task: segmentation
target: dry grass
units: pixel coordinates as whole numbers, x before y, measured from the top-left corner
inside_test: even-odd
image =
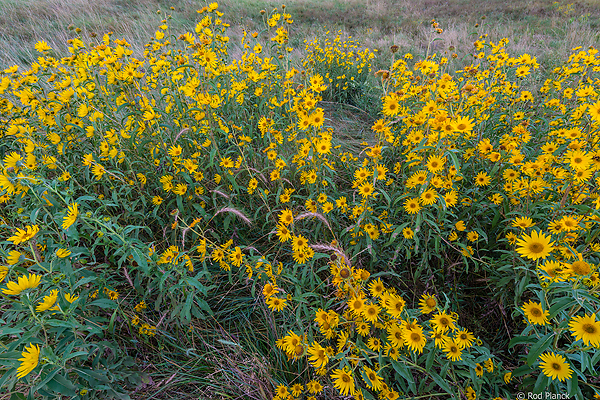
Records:
[[[156,13],[158,9],[168,10],[168,7],[162,6],[155,0],[140,0],[133,2],[122,0],[0,0],[0,68],[14,64],[27,65],[37,58],[37,54],[33,47],[38,40],[44,40],[61,54],[65,52],[68,38],[76,36],[75,31],[67,29],[69,26],[80,28],[85,38],[94,32],[101,34],[112,31],[119,37],[125,39],[134,45],[135,52],[140,55],[144,45],[150,38],[163,16]],[[191,29],[195,12],[189,3],[173,22],[174,28]]]
[[[319,35],[328,30],[333,31],[341,30],[347,35],[357,36],[366,47],[385,51],[393,44],[398,45],[402,51],[421,56],[425,55],[430,38],[430,21],[435,18],[445,31],[433,49],[439,53],[454,45],[459,55],[468,54],[472,49],[472,44],[481,34],[488,33],[490,40],[497,41],[505,37],[511,39],[509,50],[516,53],[529,53],[536,56],[543,63],[554,64],[557,59],[564,59],[573,46],[597,46],[600,42],[600,2],[591,0],[569,2],[562,0],[556,5],[551,0],[526,0],[516,3],[503,0],[489,0],[482,2],[471,0],[321,0],[296,0],[287,2],[286,11],[292,14],[296,23],[294,32],[299,39]],[[251,28],[260,29],[260,8],[268,10],[281,5],[273,1],[223,0],[222,9],[230,12]],[[293,44],[302,44],[301,39]]]
[[[383,51],[379,66],[386,66],[386,50],[393,44],[398,45],[403,52],[411,52],[418,56],[425,55],[430,38],[429,22],[435,18],[445,31],[432,49],[440,54],[453,45],[461,56],[469,53],[473,42],[483,33],[487,33],[493,42],[505,37],[511,39],[509,50],[515,53],[530,53],[549,66],[566,57],[570,49],[577,45],[587,46],[600,44],[600,2],[594,0],[560,1],[558,5],[548,0],[525,0],[517,3],[498,0],[479,2],[472,0],[289,0],[286,9],[295,19],[290,43],[297,48],[302,48],[304,39],[331,30],[358,37],[365,46]],[[0,69],[15,64],[26,66],[38,57],[32,46],[41,38],[62,53],[66,50],[66,40],[76,34],[66,28],[70,25],[81,28],[86,38],[92,32],[104,33],[110,31],[134,44],[134,53],[139,55],[166,12],[173,14],[171,27],[178,32],[193,29],[201,2],[188,0],[159,1],[155,0],[139,0],[134,2],[122,0],[0,0]],[[270,11],[277,6],[281,11],[281,2],[258,0],[221,0],[219,6],[232,26],[240,25],[251,30],[260,30],[262,23],[261,8]],[[234,44],[241,35],[241,28],[237,27],[230,32]],[[157,9],[164,11],[160,16],[156,14]]]

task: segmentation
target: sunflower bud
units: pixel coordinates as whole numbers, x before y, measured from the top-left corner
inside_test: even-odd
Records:
[[[378,77],[384,80],[388,79],[390,74],[390,71],[388,70],[379,70],[374,74]]]

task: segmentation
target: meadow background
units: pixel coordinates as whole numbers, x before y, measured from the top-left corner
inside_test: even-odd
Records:
[[[600,323],[590,316],[598,312],[598,174],[599,81],[600,5],[595,1],[298,1],[282,4],[262,1],[222,1],[218,4],[187,1],[0,1],[0,160],[2,300],[1,398],[267,399],[314,398],[513,398],[517,392],[550,389],[584,399],[599,394]],[[545,356],[559,369],[542,366]]]

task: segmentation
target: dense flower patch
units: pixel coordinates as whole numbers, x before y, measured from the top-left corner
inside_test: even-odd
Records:
[[[438,393],[449,398],[510,398],[518,391],[556,390],[581,399],[597,395],[600,338],[598,252],[599,197],[600,58],[596,49],[575,49],[564,66],[541,75],[535,57],[508,55],[505,39],[496,44],[481,36],[475,43],[474,61],[458,71],[449,70],[448,59],[434,55],[414,62],[410,53],[392,61],[389,70],[371,71],[375,53],[343,38],[308,41],[305,58],[297,65],[291,61],[287,34],[292,15],[275,11],[265,15],[265,33],[244,33],[240,58],[230,56],[228,31],[215,2],[200,10],[195,32],[175,34],[164,19],[141,59],[133,58],[128,43],[106,34],[88,44],[82,37],[70,40],[70,56],[59,57],[41,40],[35,48],[42,54],[27,72],[14,67],[4,70],[0,79],[0,152],[2,319],[0,361],[5,371],[0,382],[11,390],[26,381],[32,396],[119,397],[140,379],[134,360],[113,337],[126,330],[146,344],[214,314],[209,300],[219,294],[218,277],[245,276],[253,294],[263,300],[283,332],[271,345],[302,372],[273,375],[274,399],[313,398],[336,395],[385,399]],[[374,82],[378,85],[380,114],[358,149],[339,139],[323,101],[352,102]],[[475,331],[471,320],[462,317],[467,292],[451,291],[465,282],[503,306],[514,323],[503,343]]]

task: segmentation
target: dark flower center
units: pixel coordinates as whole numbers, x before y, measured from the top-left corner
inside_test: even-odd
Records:
[[[592,324],[584,324],[582,328],[582,330],[589,334],[596,334],[597,332],[597,328]]]
[[[540,253],[542,252],[544,248],[543,244],[539,243],[533,243],[531,244],[530,244],[529,248],[532,253]]]

